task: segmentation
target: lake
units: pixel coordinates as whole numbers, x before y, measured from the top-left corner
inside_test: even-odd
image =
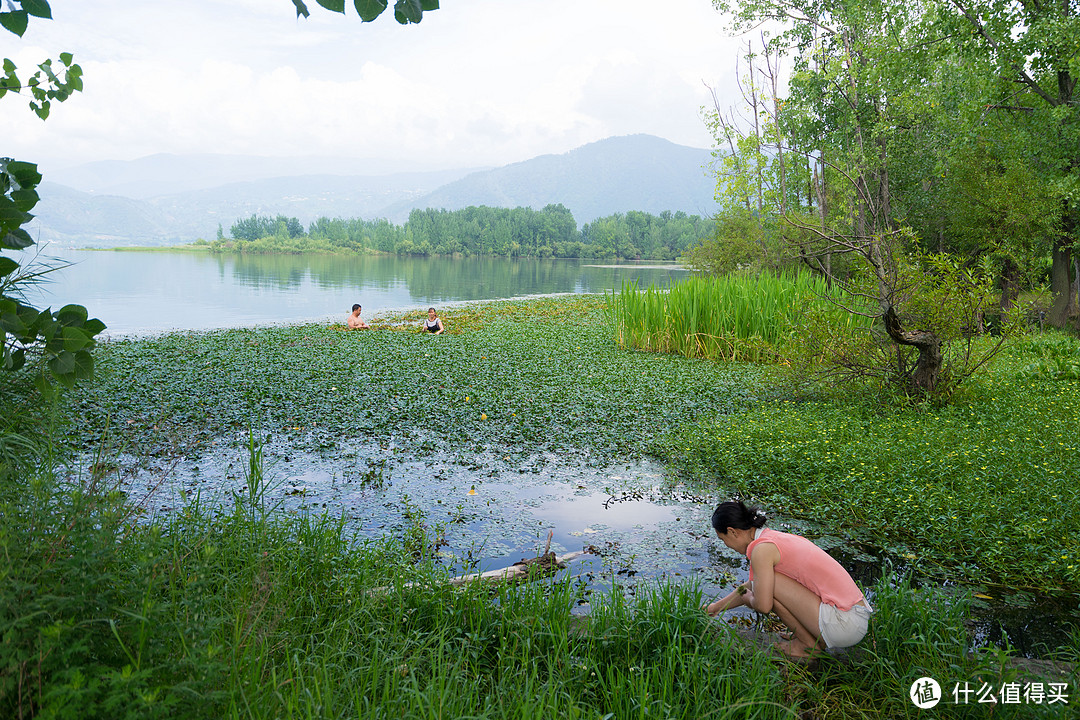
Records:
[[[362,303],[367,321],[381,312],[441,306],[453,303],[564,293],[599,293],[619,288],[624,281],[663,284],[688,274],[681,266],[569,259],[451,258],[381,256],[242,256],[187,252],[58,250],[48,247],[41,254],[72,265],[48,276],[49,282],[27,294],[30,303],[55,309],[69,303],[81,304],[108,326],[107,336],[154,334],[174,330],[203,330],[219,328],[328,321],[343,322],[353,303]]]

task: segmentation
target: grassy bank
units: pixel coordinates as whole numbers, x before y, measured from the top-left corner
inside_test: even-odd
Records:
[[[223,508],[194,507],[151,526],[133,524],[122,496],[99,486],[62,487],[40,473],[25,487],[4,483],[0,511],[0,633],[0,715],[7,717],[119,718],[647,718],[800,718],[917,717],[906,691],[918,676],[929,675],[947,683],[1022,682],[997,654],[968,657],[963,604],[882,580],[872,591],[879,614],[855,664],[828,662],[816,670],[788,666],[744,645],[698,610],[701,597],[691,587],[664,586],[641,592],[633,603],[613,592],[585,618],[571,616],[578,588],[572,579],[450,590],[441,571],[391,539],[357,544],[333,520],[268,514],[248,499]],[[1002,706],[994,717],[1068,717],[1069,707]],[[970,718],[977,709],[944,702],[935,715]]]
[[[1080,475],[1080,381],[1031,371],[1040,342],[1018,343],[950,405],[941,408],[908,405],[899,399],[853,394],[791,400],[706,419],[683,427],[655,450],[690,475],[711,486],[727,488],[793,514],[808,517],[885,548],[929,574],[986,586],[992,596],[1011,595],[1015,590],[1080,592],[1080,496],[1075,479]]]

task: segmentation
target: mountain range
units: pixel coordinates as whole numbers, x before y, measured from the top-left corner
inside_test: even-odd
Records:
[[[220,226],[226,234],[233,223],[252,214],[295,217],[305,224],[319,217],[384,218],[401,225],[414,208],[460,209],[468,206],[531,207],[538,209],[558,202],[570,209],[580,226],[599,217],[635,210],[658,214],[666,210],[706,216],[713,214],[715,181],[707,171],[711,151],[678,145],[651,135],[633,135],[604,139],[558,155],[546,155],[497,168],[470,168],[392,173],[384,163],[343,158],[279,158],[219,155],[156,155],[132,161],[103,161],[52,172],[41,185],[30,231],[37,241],[69,246],[161,246],[215,238]]]

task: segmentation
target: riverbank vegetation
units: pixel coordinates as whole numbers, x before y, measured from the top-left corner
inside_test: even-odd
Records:
[[[18,476],[5,464],[0,529],[5,642],[0,659],[0,702],[8,714],[101,716],[118,709],[142,717],[354,715],[511,717],[639,715],[755,718],[903,716],[915,710],[907,695],[913,681],[926,674],[950,682],[1021,682],[1023,677],[996,649],[970,656],[964,595],[938,595],[929,579],[963,580],[983,594],[1074,592],[1080,587],[1072,570],[1078,498],[1064,479],[1075,475],[1078,452],[1067,433],[1053,442],[1032,437],[1033,416],[1074,427],[1080,391],[1054,358],[1070,356],[1075,340],[1020,345],[947,411],[917,404],[889,408],[870,395],[799,391],[762,366],[619,350],[602,299],[575,297],[469,306],[442,313],[458,334],[432,337],[395,322],[362,334],[322,325],[179,334],[101,344],[96,383],[77,389],[58,415],[42,414],[39,426],[62,420],[63,434],[39,434],[36,469]],[[422,452],[426,440],[467,458],[483,448],[525,455],[546,450],[577,453],[584,464],[646,451],[671,462],[714,500],[738,492],[790,517],[808,517],[911,565],[922,585],[917,594],[903,577],[886,571],[872,592],[878,614],[859,660],[808,670],[771,661],[704,619],[693,583],[593,597],[588,618],[570,618],[579,587],[572,580],[456,593],[438,585],[445,571],[424,556],[426,528],[375,539],[350,538],[336,519],[277,514],[259,498],[262,468],[255,443],[239,494],[223,508],[194,504],[147,525],[117,486],[120,476],[107,461],[84,470],[57,462],[71,453],[55,443],[73,441],[104,458],[119,450],[144,458],[211,453],[214,441],[239,444],[270,436],[297,448],[334,449],[341,437],[393,437]],[[999,705],[1000,717],[1067,717],[1068,705]],[[1065,638],[1046,654],[1075,662],[1077,648]],[[911,476],[936,486],[909,500]],[[947,695],[937,714],[966,717]],[[932,469],[921,475],[908,465],[915,461]]]
[[[523,208],[470,207],[455,211],[427,209],[414,209],[403,226],[381,219],[318,218],[305,229],[297,218],[253,215],[232,225],[227,238],[222,231],[216,241],[198,241],[193,245],[217,253],[261,254],[336,253],[383,253],[405,255],[430,255],[585,258],[637,260],[673,260],[714,232],[712,220],[681,212],[656,214],[634,211],[598,218],[579,227],[569,210],[558,203],[539,210]]]
[[[939,575],[1046,590],[1080,592],[1080,496],[1068,486],[1080,468],[1080,450],[1068,429],[1080,422],[1080,387],[1057,358],[1075,357],[1077,342],[1063,335],[1019,341],[986,373],[976,376],[946,404],[914,400],[876,387],[831,389],[790,379],[777,367],[621,351],[612,341],[612,329],[602,299],[574,297],[468,306],[442,313],[456,334],[433,338],[412,331],[413,325],[386,324],[396,329],[356,334],[325,326],[218,331],[109,342],[100,350],[100,379],[77,394],[67,422],[88,451],[105,446],[143,457],[205,452],[215,439],[244,439],[250,425],[259,437],[310,450],[334,447],[342,437],[396,437],[400,445],[437,446],[462,455],[481,447],[519,459],[538,452],[578,453],[584,463],[603,463],[608,457],[650,453],[674,464],[721,496],[735,492],[768,500],[793,515],[814,518],[899,556],[920,558]],[[1054,554],[1041,540],[1054,538]]]
[[[882,580],[873,590],[879,615],[860,661],[830,664],[821,672],[788,666],[733,640],[726,628],[707,621],[693,587],[661,586],[641,590],[633,603],[614,592],[594,604],[590,616],[573,616],[578,585],[572,580],[450,589],[443,572],[394,539],[351,541],[333,519],[273,515],[247,497],[221,508],[194,505],[153,525],[134,524],[122,494],[91,483],[62,486],[40,473],[16,495],[7,484],[0,500],[0,538],[5,555],[0,595],[5,643],[0,648],[0,709],[6,717],[270,718],[293,717],[473,717],[477,718],[634,717],[776,719],[802,717],[900,717],[910,710],[906,689],[921,673],[971,684],[1017,682],[1023,679],[995,653],[969,656],[963,622],[966,605]],[[999,717],[1067,717],[1067,705],[1001,706]],[[969,708],[942,704],[937,715],[962,718]]]
[[[805,342],[806,338],[795,333],[799,323],[811,315],[826,326],[831,342],[838,343],[851,338],[861,329],[864,336],[872,322],[846,312],[842,304],[853,304],[856,300],[829,287],[825,279],[806,273],[777,274],[765,272],[757,275],[728,275],[717,277],[694,277],[662,287],[639,288],[636,284],[624,284],[612,298],[610,310],[617,343],[624,348],[719,360],[772,363],[791,361],[791,344]]]

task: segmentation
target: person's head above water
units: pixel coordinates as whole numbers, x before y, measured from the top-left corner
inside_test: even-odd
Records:
[[[352,307],[352,311],[354,312],[361,309],[361,305],[359,304],[354,304]]]
[[[759,508],[747,508],[741,500],[723,502],[714,510],[711,520],[712,528],[720,535],[725,535],[729,528],[744,530],[763,527],[766,523],[766,516]]]

